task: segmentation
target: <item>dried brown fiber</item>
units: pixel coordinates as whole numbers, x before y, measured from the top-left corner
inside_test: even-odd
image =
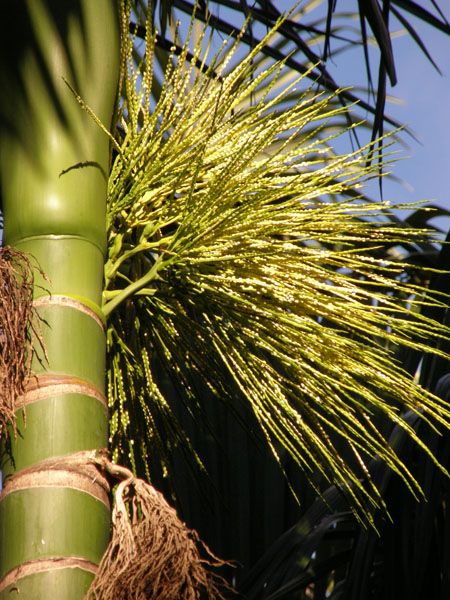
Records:
[[[113,525],[112,538],[99,566],[98,572],[87,595],[90,600],[197,600],[202,592],[208,598],[223,598],[219,589],[221,578],[211,572],[211,568],[225,565],[208,551],[209,560],[201,558],[198,547],[200,542],[197,534],[180,521],[174,509],[168,505],[161,493],[142,480],[135,478],[129,470],[109,463],[105,468],[112,474],[127,478],[118,484],[115,493],[115,504],[112,517]]]
[[[0,436],[4,438],[7,434],[7,424],[11,423],[15,434],[15,421],[16,399],[23,393],[30,372],[32,353],[30,344],[37,339],[42,346],[37,317],[33,305],[33,267],[28,258],[25,254],[9,246],[0,248]]]

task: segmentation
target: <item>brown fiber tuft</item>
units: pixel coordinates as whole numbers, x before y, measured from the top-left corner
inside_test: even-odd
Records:
[[[222,579],[211,572],[211,567],[219,567],[226,564],[215,557],[200,541],[196,532],[188,529],[179,519],[174,509],[168,505],[161,493],[142,480],[135,478],[128,469],[109,463],[102,465],[109,473],[122,478],[115,491],[115,504],[112,517],[113,525],[112,538],[99,566],[98,572],[87,595],[89,600],[196,600],[202,596],[210,599],[223,597],[219,589]],[[203,546],[210,558],[206,559],[200,557],[199,546]]]
[[[8,435],[7,424],[11,423],[16,434],[15,422],[16,400],[24,391],[26,383],[30,375],[32,353],[31,349],[33,341],[37,340],[42,345],[38,322],[33,305],[33,289],[34,281],[32,264],[25,254],[9,246],[0,248],[0,436],[4,438]]]

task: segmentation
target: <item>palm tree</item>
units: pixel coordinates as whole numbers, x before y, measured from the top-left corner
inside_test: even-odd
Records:
[[[309,89],[298,94],[302,79],[279,92],[284,62],[255,71],[255,59],[270,39],[270,34],[231,70],[226,70],[236,46],[209,59],[198,40],[188,61],[188,44],[170,50],[164,81],[155,96],[154,60],[156,39],[149,13],[142,24],[146,50],[139,56],[135,26],[129,36],[130,2],[122,3],[118,18],[111,2],[24,2],[2,7],[3,22],[11,24],[2,49],[1,167],[5,244],[33,256],[46,276],[36,271],[33,284],[37,320],[30,322],[43,341],[33,346],[32,364],[20,363],[31,378],[6,387],[3,436],[9,443],[0,508],[1,570],[0,598],[17,589],[25,597],[83,598],[101,561],[90,595],[96,598],[136,597],[187,598],[194,587],[216,594],[216,583],[201,570],[195,534],[184,529],[157,492],[131,473],[154,477],[152,464],[168,475],[180,451],[201,471],[203,458],[180,425],[165,380],[169,374],[182,390],[186,414],[207,409],[201,404],[221,398],[249,428],[258,428],[280,466],[287,451],[320,495],[315,470],[338,487],[359,520],[375,523],[372,506],[384,507],[367,467],[374,455],[380,456],[416,496],[422,492],[415,478],[388,443],[376,419],[395,421],[410,439],[430,453],[398,408],[408,409],[447,428],[450,424],[448,404],[415,383],[394,358],[394,349],[403,347],[447,357],[437,343],[449,330],[420,312],[425,306],[442,306],[440,299],[426,298],[424,285],[403,281],[404,265],[377,253],[377,247],[426,242],[428,234],[382,220],[387,206],[352,197],[365,180],[378,176],[372,159],[382,159],[374,144],[341,157],[330,152],[331,138],[315,136],[321,123],[346,111]],[[167,538],[186,544],[186,571],[176,566]],[[109,477],[117,477],[112,539],[109,548]],[[18,286],[29,290],[29,267],[14,257]],[[334,445],[341,437],[350,457],[344,461]],[[2,349],[11,340],[4,310]],[[1,288],[7,297],[14,281]],[[20,331],[27,338],[26,319]],[[162,574],[153,567],[163,561]],[[4,373],[16,372],[6,363]]]

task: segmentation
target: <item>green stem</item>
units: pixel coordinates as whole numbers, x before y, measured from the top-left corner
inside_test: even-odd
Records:
[[[0,600],[16,595],[29,600],[82,600],[108,542],[110,522],[108,497],[95,481],[97,476],[83,476],[83,469],[71,470],[63,458],[79,452],[105,448],[108,442],[108,414],[105,398],[105,331],[99,318],[106,247],[106,174],[109,170],[109,138],[77,101],[64,81],[68,82],[107,127],[110,123],[116,94],[119,66],[119,39],[116,3],[108,0],[17,0],[0,3],[0,19],[6,26],[0,44],[0,165],[4,222],[4,241],[34,256],[50,281],[37,277],[35,290],[48,360],[33,361],[34,376],[23,399],[26,410],[26,421],[20,409],[17,413],[18,437],[11,443],[11,460],[3,466],[5,485],[0,501]],[[50,467],[56,460],[62,462],[57,469]]]
[[[172,262],[173,262],[174,258],[169,259],[164,261],[160,255],[147,273],[137,280],[129,285],[118,293],[115,297],[104,305],[102,309],[103,313],[106,317],[123,302],[132,295],[136,294],[148,285],[152,281],[158,279],[158,274],[160,270],[164,268]]]

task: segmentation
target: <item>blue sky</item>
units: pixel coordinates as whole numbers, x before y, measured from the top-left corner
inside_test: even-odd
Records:
[[[397,165],[396,172],[414,188],[410,191],[402,186],[391,186],[387,188],[401,200],[422,200],[433,199],[440,205],[450,208],[450,38],[436,32],[431,27],[422,25],[420,29],[420,35],[441,71],[442,76],[437,73],[411,39],[405,36],[393,40],[395,56],[397,61],[399,82],[391,92],[406,102],[404,105],[393,106],[389,112],[403,121],[410,124],[421,141],[421,145],[411,140],[409,153],[412,157]],[[450,1],[439,2],[450,22]]]
[[[450,38],[408,14],[407,19],[413,25],[443,74],[437,72],[409,35],[397,35],[402,26],[391,21],[391,31],[397,32],[392,41],[397,72],[398,82],[394,88],[389,87],[388,93],[396,96],[401,103],[387,103],[386,112],[411,128],[420,142],[405,134],[402,139],[410,146],[402,151],[401,156],[410,157],[395,164],[394,175],[403,179],[404,183],[384,180],[384,197],[393,203],[431,201],[450,210]],[[364,69],[361,50],[356,57],[344,54],[336,59],[332,72],[339,84],[348,85],[364,81]],[[356,11],[356,0],[337,0],[337,10]],[[450,22],[450,0],[436,0],[446,17]],[[419,4],[434,13],[431,0],[421,0]],[[276,5],[281,9],[293,4],[288,0],[283,0]],[[377,60],[373,60],[373,76],[377,76]],[[322,3],[317,12],[323,11],[327,3]],[[378,58],[374,51],[371,56]],[[450,218],[445,225],[450,226]]]

